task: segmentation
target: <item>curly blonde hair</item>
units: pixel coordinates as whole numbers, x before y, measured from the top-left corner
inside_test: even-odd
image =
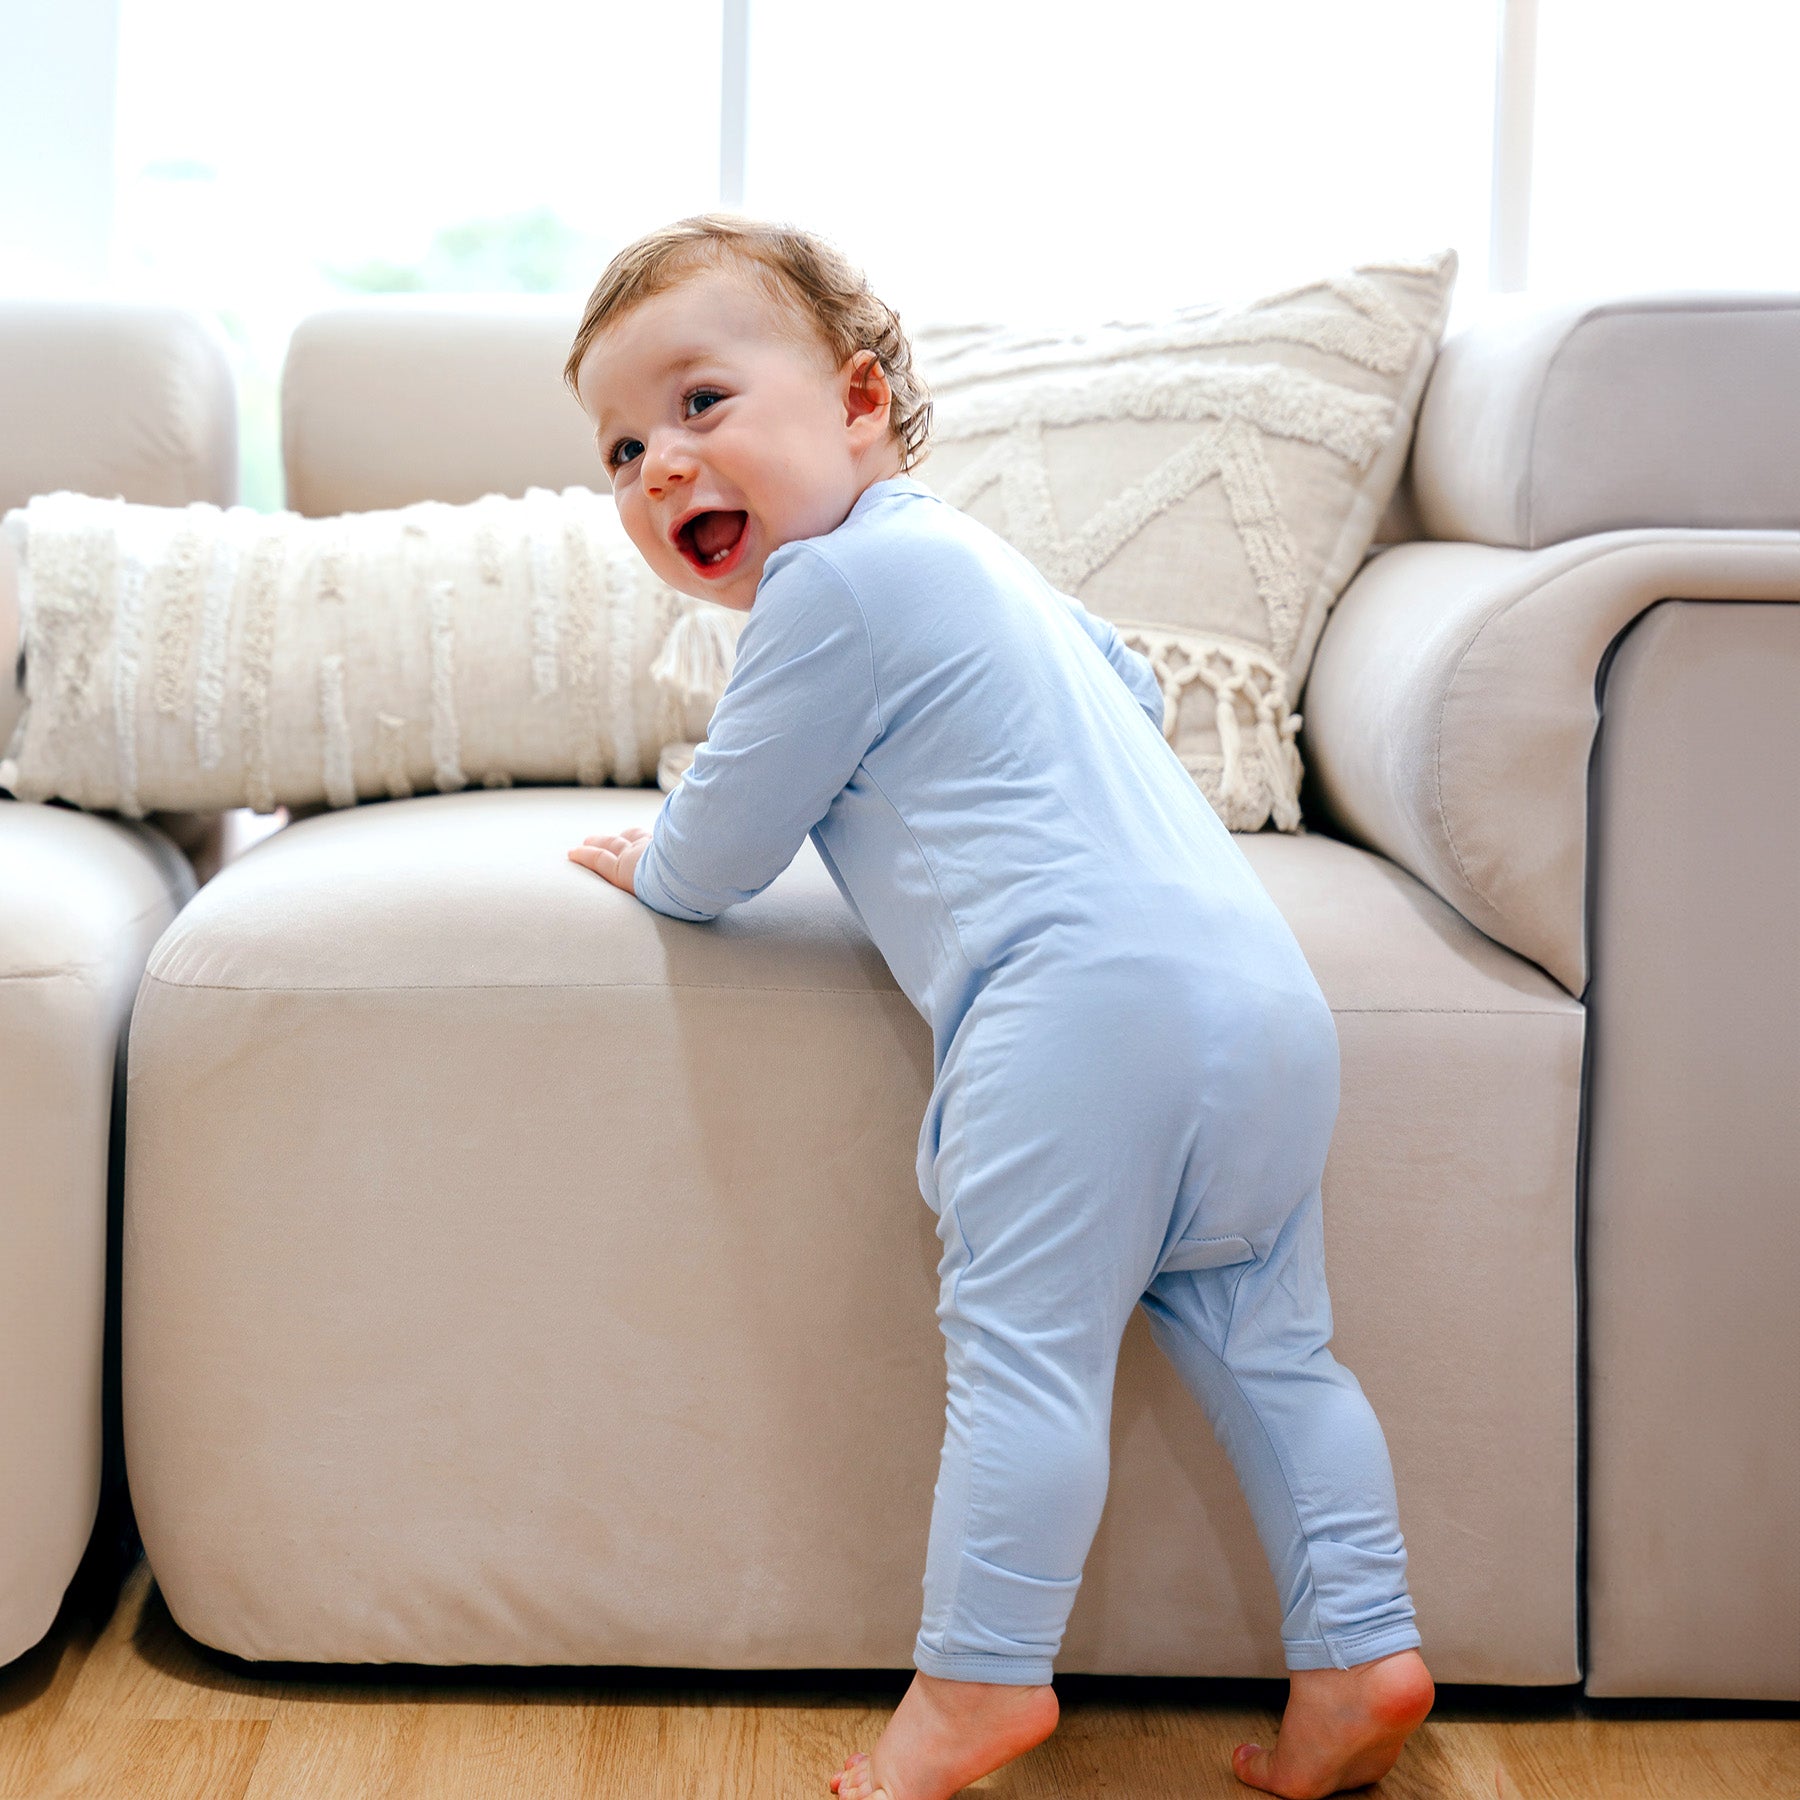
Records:
[[[822,343],[837,368],[861,349],[875,352],[891,388],[890,431],[908,473],[926,455],[933,410],[928,388],[914,365],[912,346],[896,313],[874,294],[862,272],[835,246],[816,234],[785,223],[724,211],[710,211],[680,219],[625,246],[612,259],[589,296],[565,366],[564,381],[574,393],[581,360],[600,331],[639,302],[676,285],[700,268],[736,264],[757,278],[765,291],[795,319],[795,341],[809,348]]]

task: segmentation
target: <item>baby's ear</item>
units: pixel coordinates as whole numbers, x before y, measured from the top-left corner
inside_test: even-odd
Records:
[[[877,353],[871,350],[862,350],[855,353],[852,359],[848,398],[853,415],[864,412],[887,412],[891,404],[891,388],[884,368]]]

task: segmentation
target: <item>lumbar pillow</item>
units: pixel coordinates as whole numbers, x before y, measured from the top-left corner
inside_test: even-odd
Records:
[[[743,615],[678,593],[655,578],[624,532],[612,499],[578,487],[317,519],[200,503],[169,509],[63,492],[37,496],[3,518],[18,559],[25,704],[0,767],[0,784],[25,801],[53,798],[123,814],[277,807],[526,782],[674,786],[688,764],[728,676]]]
[[[1217,303],[1181,308],[1162,318],[1076,327],[926,326],[914,345],[934,401],[934,427],[922,473],[938,494],[989,525],[1153,662],[1165,693],[1165,736],[1229,828],[1300,830],[1298,714],[1292,711],[1329,609],[1360,566],[1405,465],[1416,412],[1447,318],[1458,256],[1449,248],[1416,261],[1379,262],[1229,307]]]

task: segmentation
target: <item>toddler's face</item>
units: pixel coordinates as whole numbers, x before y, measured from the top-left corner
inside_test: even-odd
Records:
[[[889,432],[891,391],[872,351],[859,351],[837,370],[822,343],[796,343],[796,324],[749,277],[728,267],[701,270],[616,319],[596,336],[578,367],[575,386],[583,408],[596,422],[595,441],[627,534],[659,578],[678,591],[748,611],[767,558],[782,543],[835,530],[869,483],[901,472],[900,454]]]

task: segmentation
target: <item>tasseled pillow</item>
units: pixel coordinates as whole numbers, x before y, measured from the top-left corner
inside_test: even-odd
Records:
[[[921,473],[939,495],[989,525],[1153,662],[1165,696],[1165,737],[1232,830],[1301,830],[1297,699],[1328,611],[1361,564],[1403,472],[1418,406],[1447,320],[1458,256],[1448,247],[1416,260],[1380,261],[1241,303],[1186,306],[1157,317],[1080,326],[930,325],[914,335],[918,362],[933,395],[934,427]]]

